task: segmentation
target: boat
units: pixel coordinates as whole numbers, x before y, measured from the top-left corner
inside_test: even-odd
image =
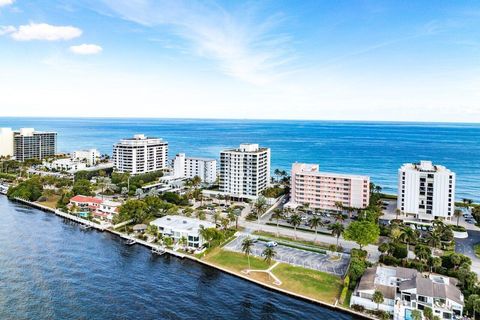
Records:
[[[86,230],[88,230],[92,228],[90,225],[83,225],[82,224],[81,229]]]
[[[132,239],[127,239],[125,242],[125,244],[130,245],[134,245],[136,242],[136,240]]]
[[[151,251],[154,254],[161,255],[165,253],[165,249],[164,248],[156,247],[158,248],[153,247]]]

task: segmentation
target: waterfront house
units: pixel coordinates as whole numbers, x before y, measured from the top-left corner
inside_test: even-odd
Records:
[[[68,206],[70,210],[75,206],[78,208],[77,211],[88,212],[99,219],[104,220],[111,222],[115,214],[117,214],[122,203],[114,201],[108,200],[104,200],[94,197],[85,196],[81,195],[78,195],[71,198]]]
[[[198,219],[180,216],[178,215],[167,215],[151,222],[150,224],[158,227],[160,233],[162,233],[164,237],[170,237],[174,239],[174,242],[178,242],[183,236],[187,241],[187,247],[198,248],[202,246],[204,242],[200,232],[200,228],[214,228],[215,224],[207,221],[203,221]]]
[[[399,267],[376,266],[367,269],[359,282],[352,295],[349,306],[360,305],[368,309],[374,310],[379,309],[390,313],[394,315],[394,320],[405,320],[409,318],[413,309],[422,311],[427,307],[432,309],[434,315],[442,319],[454,319],[462,317],[464,302],[464,298],[461,291],[456,287],[457,279],[435,274],[425,275],[414,269]],[[381,292],[384,298],[383,302],[377,305],[373,300],[373,295],[375,291]]]
[[[146,231],[147,227],[147,225],[143,224],[137,224],[132,227],[134,228],[132,228],[135,233],[142,233]]]

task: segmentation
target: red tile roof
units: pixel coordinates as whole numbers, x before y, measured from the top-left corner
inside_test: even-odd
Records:
[[[81,195],[77,195],[73,197],[69,200],[71,201],[79,203],[90,203],[101,204],[102,202],[102,200],[97,198],[86,196]]]

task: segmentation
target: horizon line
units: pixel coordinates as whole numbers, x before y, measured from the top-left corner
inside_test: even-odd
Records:
[[[118,120],[129,119],[152,120],[186,120],[209,121],[213,120],[222,121],[261,121],[278,122],[282,121],[303,122],[334,122],[357,123],[381,123],[404,124],[453,124],[457,125],[461,124],[466,125],[480,125],[480,122],[468,122],[454,121],[450,122],[444,121],[422,121],[404,120],[400,121],[390,120],[365,120],[343,119],[302,119],[264,118],[215,118],[175,117],[152,117],[130,116],[106,117],[108,116],[28,116],[0,116],[0,119],[13,119],[17,118],[32,119],[107,119]]]

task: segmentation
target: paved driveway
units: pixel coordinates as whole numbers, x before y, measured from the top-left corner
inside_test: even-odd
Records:
[[[480,231],[467,230],[469,235],[467,239],[455,239],[455,252],[463,254],[471,258],[472,262],[472,271],[476,272],[480,277],[480,260],[477,256],[476,258],[473,247],[475,244],[480,243]]]
[[[325,272],[339,276],[343,276],[347,270],[349,262],[349,254],[341,254],[341,258],[338,260],[331,260],[332,256],[329,254],[323,254],[295,248],[293,248],[279,244],[273,249],[277,252],[274,260],[319,271]],[[241,248],[242,242],[246,237],[246,235],[241,235],[226,245],[224,249],[238,252],[242,252]],[[262,257],[262,253],[266,247],[265,242],[259,241],[253,244],[252,255],[259,257]]]

